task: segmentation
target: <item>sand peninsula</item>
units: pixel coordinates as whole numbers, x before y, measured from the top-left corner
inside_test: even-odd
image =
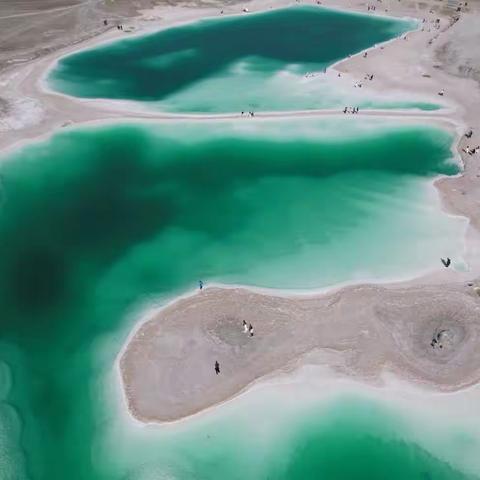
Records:
[[[480,64],[478,20],[480,6],[478,1],[462,3],[433,0],[423,2],[391,0],[374,1],[376,8],[372,13],[363,1],[326,0],[321,5],[373,14],[414,17],[420,21],[419,29],[393,41],[369,49],[367,57],[359,54],[340,62],[328,70],[333,76],[340,72],[356,81],[363,80],[365,72],[374,73],[375,80],[365,85],[365,91],[417,92],[432,100],[442,91],[441,101],[447,107],[438,111],[418,114],[428,121],[445,121],[456,128],[459,140],[457,148],[465,167],[461,175],[436,181],[445,209],[450,213],[467,217],[471,221],[466,238],[466,254],[470,268],[466,273],[443,268],[439,261],[437,272],[407,282],[385,285],[356,285],[317,295],[279,296],[238,288],[207,288],[190,297],[177,300],[138,326],[119,356],[119,369],[129,410],[136,419],[147,422],[167,422],[181,419],[233,397],[258,380],[279,371],[292,369],[303,362],[327,365],[341,373],[371,382],[380,381],[384,369],[442,391],[455,390],[480,381],[480,354],[476,349],[480,332],[480,297],[475,289],[479,270],[476,253],[478,249],[480,186],[477,155],[471,156],[462,151],[468,145],[480,145]],[[131,119],[173,122],[191,116],[143,112],[131,112],[105,101],[84,101],[45,90],[41,79],[59,56],[111,39],[122,38],[130,31],[142,32],[204,17],[241,13],[245,7],[251,12],[304,2],[254,0],[248,3],[211,6],[158,6],[145,11],[126,10],[122,1],[118,10],[99,11],[76,18],[75,29],[65,29],[61,42],[43,49],[31,47],[37,42],[34,30],[24,38],[26,56],[15,50],[17,58],[3,63],[0,72],[0,148],[5,149],[51,133],[54,129],[92,122]],[[86,28],[105,15],[125,24],[125,32],[113,28]],[[370,111],[357,115],[412,117],[412,112]],[[289,112],[290,116],[343,115],[335,111]],[[255,325],[255,335],[250,337],[242,332],[242,320]],[[79,7],[64,1],[65,5],[54,5],[56,15]],[[222,382],[218,380],[212,367],[215,360],[220,361]],[[195,115],[197,121],[237,116]],[[259,112],[254,121],[276,115]],[[0,21],[14,21],[7,12]],[[474,133],[469,139],[463,135],[471,128]]]
[[[200,294],[175,302],[138,330],[122,355],[120,365],[129,407],[135,417],[143,421],[172,421],[193,414],[233,396],[258,379],[279,370],[293,369],[301,362],[326,365],[343,374],[371,382],[379,382],[384,367],[408,379],[443,390],[458,389],[480,381],[480,352],[477,347],[480,337],[480,300],[470,288],[452,284],[439,287],[416,287],[388,289],[377,286],[352,287],[330,294],[305,297],[277,297],[240,289],[208,288]],[[243,331],[242,324],[244,320],[255,325],[253,337]],[[213,370],[213,358],[220,363],[220,382]]]

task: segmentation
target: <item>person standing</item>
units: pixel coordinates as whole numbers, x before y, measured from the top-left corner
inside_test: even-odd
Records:
[[[220,366],[218,361],[215,361],[215,372],[217,376],[220,372]]]

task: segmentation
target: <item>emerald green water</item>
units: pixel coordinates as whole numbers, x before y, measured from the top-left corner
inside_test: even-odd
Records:
[[[159,31],[153,34],[118,41],[70,55],[61,59],[49,75],[49,84],[58,91],[80,97],[143,101],[160,109],[175,112],[236,112],[252,110],[299,110],[321,108],[341,108],[345,105],[356,105],[362,107],[436,109],[437,105],[412,97],[407,99],[377,95],[367,95],[352,86],[354,81],[328,77],[304,78],[307,72],[320,72],[337,61],[374,45],[388,40],[416,27],[415,21],[346,13],[313,6],[298,6],[263,13],[204,20]]]
[[[0,218],[0,328],[0,437],[2,478],[98,480],[127,479],[325,478],[334,480],[383,478],[392,461],[399,466],[387,478],[421,478],[425,470],[434,478],[461,479],[468,477],[409,440],[408,430],[402,442],[386,440],[381,424],[394,413],[378,411],[378,429],[349,421],[365,408],[353,401],[352,416],[333,415],[332,423],[312,420],[303,425],[301,411],[290,413],[282,451],[288,451],[288,461],[278,458],[268,435],[249,436],[249,428],[269,427],[276,422],[244,412],[249,422],[235,415],[224,416],[212,448],[203,442],[208,424],[163,430],[116,431],[119,419],[104,395],[105,378],[110,376],[114,360],[140,306],[155,299],[160,302],[196,285],[197,279],[289,288],[309,288],[344,282],[404,276],[437,266],[438,258],[446,252],[461,252],[465,221],[442,214],[431,181],[437,174],[455,174],[459,169],[451,161],[451,136],[443,131],[419,125],[401,125],[345,119],[328,121],[223,122],[118,125],[58,132],[50,139],[14,151],[1,165],[3,196]],[[336,460],[351,456],[363,459],[355,468]]]

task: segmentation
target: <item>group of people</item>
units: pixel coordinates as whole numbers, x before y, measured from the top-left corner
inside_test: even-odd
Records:
[[[117,24],[116,28],[118,29],[116,30],[120,30],[123,31],[123,25],[121,24]],[[103,25],[106,26],[108,26],[108,20],[106,19],[103,20]]]
[[[374,76],[373,74],[366,74],[364,78],[365,80],[369,80],[369,81],[373,80]]]
[[[479,150],[480,152],[480,146],[478,146],[471,148],[468,144],[466,147],[462,149],[463,152],[467,154],[472,155],[476,154]]]
[[[470,155],[473,155],[480,151],[480,146],[472,147],[471,148],[468,144],[466,147],[462,149],[463,152]],[[471,128],[465,135],[465,137],[469,139],[471,138],[473,134],[473,130]]]
[[[376,10],[376,6],[372,5],[367,5],[367,11],[374,11]]]
[[[442,338],[447,331],[446,330],[442,330],[437,333],[435,333],[430,344],[432,348],[437,348],[437,347],[441,349],[443,348],[441,341]]]
[[[242,117],[245,113],[246,114],[251,117],[254,117],[254,112],[252,111],[247,112],[241,111],[241,113]]]
[[[355,114],[359,112],[359,107],[345,107],[343,111],[344,114],[348,113]]]
[[[246,333],[247,333],[252,337],[254,336],[254,332],[253,327],[251,323],[247,325],[247,323],[244,319],[243,321],[243,332]]]
[[[243,321],[243,333],[245,333],[252,337],[254,336],[254,331],[253,327],[251,323],[249,325],[244,319]],[[220,374],[220,365],[217,359],[214,364],[214,368],[216,375]]]

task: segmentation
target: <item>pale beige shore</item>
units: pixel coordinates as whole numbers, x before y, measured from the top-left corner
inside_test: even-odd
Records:
[[[133,416],[144,421],[170,421],[185,417],[234,396],[258,379],[275,371],[294,368],[297,362],[311,362],[329,365],[341,373],[376,382],[385,367],[404,377],[443,390],[457,389],[479,381],[479,357],[474,349],[479,333],[478,311],[480,299],[467,282],[475,283],[476,269],[462,273],[444,269],[439,262],[436,273],[400,285],[347,287],[336,292],[309,298],[288,298],[256,294],[243,290],[208,289],[201,294],[173,304],[139,328],[124,350],[120,363],[128,405]],[[374,74],[374,82],[363,82],[365,94],[376,91],[414,92],[443,102],[449,107],[438,112],[399,112],[371,111],[358,114],[358,122],[367,116],[446,122],[455,128],[460,139],[458,149],[464,164],[463,175],[437,181],[446,211],[469,218],[471,226],[467,233],[467,256],[474,258],[479,249],[480,157],[461,154],[463,146],[480,144],[480,121],[479,58],[475,58],[480,40],[475,21],[479,14],[477,2],[469,2],[469,10],[460,13],[460,20],[451,24],[457,13],[447,8],[444,1],[415,2],[375,1],[376,13],[426,19],[425,29],[369,50],[368,56],[358,55],[337,64],[334,68],[355,81],[363,81],[365,74]],[[185,116],[129,111],[129,107],[106,101],[83,101],[47,91],[42,86],[42,76],[58,57],[74,50],[126,35],[115,30],[66,47],[0,73],[3,103],[0,109],[0,148],[6,149],[48,134],[63,126],[126,120],[176,121],[180,120],[213,121],[234,116]],[[219,8],[156,7],[127,22],[137,32],[219,14]],[[366,12],[366,1],[323,1],[323,5]],[[247,5],[251,12],[293,3],[288,1],[253,1]],[[290,117],[342,115],[334,111],[289,112]],[[239,324],[243,319],[256,325],[255,336],[251,339],[244,335]],[[443,329],[442,349],[430,347],[431,339]],[[225,13],[240,13],[245,3],[223,7]],[[254,122],[286,114],[258,112]],[[212,363],[217,358],[221,364],[221,383],[215,375]],[[475,135],[467,141],[461,134],[472,127]],[[444,97],[437,97],[440,90],[445,90]]]

